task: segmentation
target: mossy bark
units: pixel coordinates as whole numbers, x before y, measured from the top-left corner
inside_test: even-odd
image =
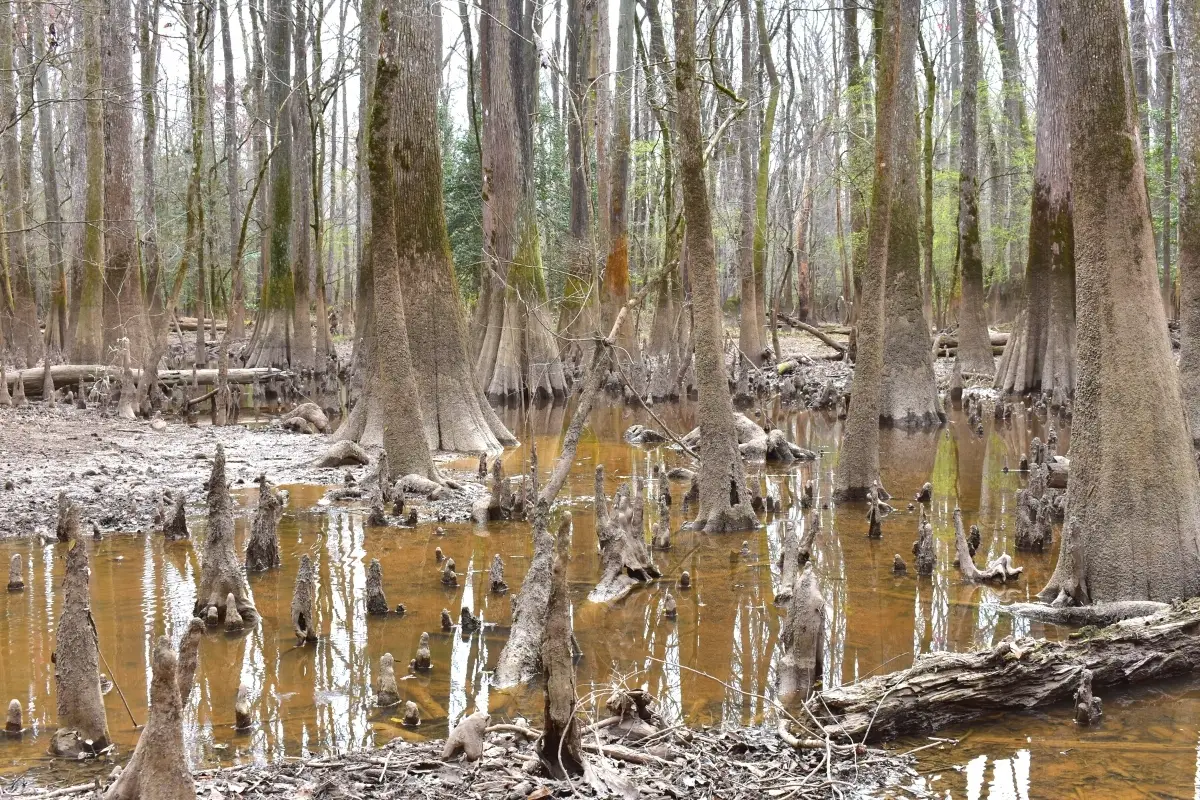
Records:
[[[87,98],[85,105],[84,229],[82,247],[82,273],[77,293],[78,310],[70,324],[74,326],[74,334],[69,356],[74,362],[88,364],[103,363],[103,305],[105,249],[104,236],[104,167],[105,151],[103,118],[101,21],[98,3],[85,3],[83,13],[84,82]]]
[[[1200,443],[1200,4],[1176,2],[1174,8],[1179,79],[1179,151],[1180,187],[1178,232],[1179,256],[1181,344],[1179,367],[1183,394],[1193,443]]]
[[[696,25],[694,0],[680,0],[674,5],[677,60],[676,77],[682,194],[687,225],[685,234],[692,288],[696,378],[699,396],[699,417],[701,432],[700,503],[694,527],[712,532],[753,529],[758,525],[746,486],[745,469],[737,445],[733,407],[724,364],[722,319],[717,281],[716,254],[703,154],[705,142],[701,128],[695,38]]]
[[[1200,595],[1200,486],[1160,298],[1153,229],[1148,204],[1124,14],[1112,0],[1079,0],[1061,7],[1068,79],[1072,198],[1075,222],[1078,368],[1072,431],[1068,513],[1058,565],[1042,595],[1044,599],[1080,603],[1131,600],[1163,600]],[[1133,363],[1140,365],[1135,378],[1128,373]]]

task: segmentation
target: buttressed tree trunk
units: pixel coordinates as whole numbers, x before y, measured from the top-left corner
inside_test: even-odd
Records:
[[[696,68],[696,36],[695,0],[679,0],[675,3],[676,79],[681,179],[692,291],[696,380],[699,394],[700,448],[700,503],[694,528],[712,532],[753,529],[757,524],[746,485],[745,470],[737,445],[733,407],[724,364],[722,319],[717,281],[716,256],[703,154],[705,145],[701,124]]]
[[[3,198],[4,249],[8,280],[5,289],[11,291],[11,310],[5,302],[5,312],[11,311],[8,329],[10,347],[22,355],[27,366],[33,366],[42,355],[43,344],[36,316],[37,307],[33,279],[30,273],[25,230],[26,226],[17,107],[15,72],[13,67],[14,43],[13,5],[8,0],[0,0],[0,120],[5,128],[0,133],[0,152],[2,156],[4,193]]]
[[[132,75],[131,2],[116,2],[106,5],[103,27],[104,136],[105,140],[104,187],[105,284],[104,289],[104,345],[106,353],[121,352],[121,339],[128,339],[130,358],[138,365],[144,365],[150,345],[143,291],[143,283],[137,249],[137,237],[133,195],[134,175],[133,109],[136,91]]]
[[[1070,175],[1071,165],[1067,111],[1068,100],[1059,3],[1038,2],[1038,105],[1028,258],[1021,309],[998,368],[995,387],[1004,393],[1022,394],[1032,392],[1073,394],[1075,385],[1075,353],[1076,315],[1074,243],[1071,213]]]
[[[1153,229],[1148,204],[1123,6],[1120,0],[1076,0],[1061,7],[1068,80],[1072,196],[1076,237],[1077,331],[1078,367],[1066,519],[1058,564],[1041,597],[1061,603],[1184,598],[1200,594],[1200,486],[1160,300]],[[1128,371],[1133,363],[1140,365],[1136,377]],[[1137,409],[1154,409],[1154,413],[1130,413]]]
[[[432,479],[438,478],[425,438],[425,429],[410,352],[398,262],[401,257],[427,263],[432,242],[430,224],[405,226],[404,251],[398,249],[399,218],[397,180],[392,179],[397,167],[414,166],[419,173],[420,160],[413,149],[422,145],[410,138],[415,133],[428,134],[421,125],[408,117],[417,116],[411,104],[417,99],[403,86],[410,81],[421,81],[428,64],[425,49],[434,45],[427,41],[437,29],[425,6],[405,7],[407,0],[385,0],[381,14],[380,45],[368,134],[372,228],[371,250],[374,304],[373,339],[369,346],[375,373],[369,393],[360,403],[376,402],[382,426],[382,439],[392,473],[388,480],[412,473]],[[436,136],[424,143],[436,149]],[[405,212],[406,224],[413,214]],[[409,102],[401,106],[402,96]]]
[[[393,120],[400,158],[394,160],[395,196],[403,205],[394,219],[399,275],[408,340],[424,427],[424,442],[428,449],[499,452],[502,444],[515,444],[514,438],[498,419],[476,386],[467,351],[467,323],[454,270],[444,212],[442,169],[438,129],[437,100],[440,86],[441,16],[425,12],[426,4],[407,2],[398,32],[401,41]]]
[[[474,371],[490,400],[515,401],[523,396],[545,399],[565,396],[567,387],[545,308],[547,294],[541,259],[533,162],[533,121],[537,94],[538,62],[533,31],[533,3],[527,7],[523,0],[485,0],[480,20],[483,116],[483,214],[484,262],[489,271],[486,329]]]
[[[920,248],[920,149],[916,103],[916,27],[905,20],[902,28],[901,57],[897,66],[893,137],[895,182],[892,194],[888,230],[887,256],[884,280],[884,373],[879,412],[883,423],[909,428],[938,425],[943,417],[938,396],[932,361],[932,345],[922,303]]]
[[[961,116],[961,157],[959,187],[958,250],[961,267],[961,301],[959,321],[957,362],[963,372],[992,376],[995,371],[984,306],[983,255],[980,234],[979,206],[977,125],[980,60],[976,6],[975,0],[963,0],[963,62]]]
[[[293,331],[294,293],[291,237],[292,225],[292,135],[289,112],[291,85],[289,49],[291,44],[291,0],[268,0],[266,18],[267,74],[265,97],[272,149],[270,158],[267,209],[268,227],[263,233],[264,273],[258,318],[246,364],[250,366],[290,366],[293,355]]]
[[[862,278],[862,297],[857,314],[857,357],[851,387],[851,403],[835,478],[834,497],[840,500],[863,499],[879,476],[879,426],[884,374],[884,285],[888,258],[890,217],[896,174],[893,164],[893,132],[895,124],[900,62],[914,58],[915,44],[916,0],[886,0],[880,8],[878,87],[876,101],[874,182],[872,187],[870,224],[868,229],[867,252]]]
[[[1178,233],[1179,251],[1181,346],[1179,368],[1183,394],[1193,443],[1200,443],[1200,4],[1178,2],[1174,4],[1179,84],[1179,148],[1180,188]]]

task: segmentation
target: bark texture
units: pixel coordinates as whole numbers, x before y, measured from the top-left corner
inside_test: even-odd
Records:
[[[83,752],[94,752],[108,746],[109,738],[105,710],[99,679],[99,654],[96,630],[90,613],[89,562],[86,545],[76,535],[72,540],[67,554],[63,588],[63,610],[56,627],[54,667],[58,728],[50,746],[51,754],[69,756]]]
[[[1071,181],[1077,252],[1078,367],[1066,519],[1058,564],[1042,596],[1059,604],[1128,600],[1167,600],[1200,594],[1200,487],[1178,380],[1174,370],[1159,291],[1153,227],[1150,219],[1124,16],[1118,4],[1109,0],[1081,0],[1062,6],[1070,118]],[[1130,380],[1129,364],[1140,365],[1138,379]],[[1154,482],[1135,477],[1153,472]],[[1156,413],[1130,413],[1135,409],[1151,409]]]
[[[243,566],[239,561],[235,550],[233,508],[225,475],[225,457],[223,445],[218,444],[209,481],[208,496],[208,525],[201,557],[201,576],[194,616],[208,619],[210,623],[224,620],[227,596],[233,594],[237,612],[247,624],[252,624],[259,617],[252,601]]]
[[[1174,6],[1179,86],[1179,148],[1180,188],[1178,229],[1180,290],[1180,378],[1193,444],[1200,444],[1200,5],[1177,1]]]
[[[573,638],[571,608],[567,572],[570,556],[571,517],[568,511],[560,523],[556,539],[554,561],[547,605],[546,620],[541,639],[541,659],[546,678],[544,712],[544,733],[538,744],[538,754],[543,766],[554,777],[583,774],[585,766],[582,755],[581,732],[576,713],[577,699],[572,642]]]

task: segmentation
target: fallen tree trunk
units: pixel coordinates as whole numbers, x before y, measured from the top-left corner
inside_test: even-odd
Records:
[[[92,381],[106,378],[118,384],[122,378],[122,369],[116,366],[96,365],[56,365],[51,367],[51,378],[55,387],[62,388],[79,384],[83,381]],[[160,383],[168,385],[182,384],[191,385],[194,374],[197,385],[216,386],[220,369],[200,369],[195,371],[189,370],[157,370],[157,376]],[[291,372],[274,368],[238,368],[227,370],[227,380],[232,384],[246,384],[259,382],[270,379],[291,377]],[[14,388],[18,378],[27,396],[41,396],[45,375],[43,366],[6,374],[6,382]],[[135,382],[141,377],[142,370],[130,368],[130,372]]]
[[[830,737],[848,737],[856,742],[883,740],[904,734],[929,732],[995,712],[1028,710],[1071,700],[1085,670],[1093,672],[1093,688],[1150,682],[1195,672],[1200,665],[1200,598],[1193,598],[1157,615],[1125,620],[1076,639],[1059,642],[1022,637],[1014,641],[1010,636],[991,649],[969,653],[934,652],[920,656],[911,668],[820,692],[807,703]]]
[[[1001,332],[993,330],[989,330],[989,334],[990,344],[994,347],[1002,347],[1006,345],[1010,337],[1009,332]],[[958,344],[957,336],[952,334],[942,334],[940,341],[940,346],[944,348],[957,348]]]
[[[803,322],[793,316],[781,313],[778,317],[786,322],[789,326],[809,333],[816,337],[828,346],[836,350],[840,353],[846,354],[847,346],[832,339],[818,328]]]

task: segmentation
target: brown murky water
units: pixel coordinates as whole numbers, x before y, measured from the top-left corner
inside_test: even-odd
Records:
[[[263,761],[361,747],[412,734],[372,704],[378,658],[387,651],[406,664],[423,630],[431,632],[432,674],[401,681],[402,692],[420,706],[424,720],[418,736],[439,738],[460,716],[485,707],[497,718],[541,715],[541,690],[502,694],[488,688],[487,677],[507,636],[511,598],[488,594],[485,573],[495,552],[504,556],[508,584],[519,589],[531,552],[526,524],[446,525],[443,537],[429,524],[415,530],[366,527],[364,508],[320,504],[321,487],[294,487],[280,530],[284,567],[250,579],[263,624],[239,637],[210,633],[202,644],[197,686],[186,714],[190,753],[196,768],[246,760]],[[769,722],[779,615],[772,601],[782,523],[790,515],[803,524],[790,500],[806,479],[817,476],[827,497],[841,425],[833,417],[806,413],[786,416],[790,438],[824,454],[819,462],[759,472],[762,485],[792,511],[768,517],[760,530],[739,537],[676,533],[672,550],[655,558],[671,585],[684,568],[693,575],[693,589],[677,594],[680,615],[674,623],[662,617],[662,589],[645,587],[612,608],[588,603],[585,597],[599,574],[590,499],[595,464],[605,464],[613,493],[619,476],[646,476],[653,460],[675,461],[674,453],[624,445],[620,433],[633,422],[652,423],[644,412],[617,404],[596,410],[564,495],[576,508],[571,576],[577,634],[585,654],[577,669],[580,691],[601,690],[617,675],[660,696],[668,716],[694,726]],[[998,604],[1032,596],[1052,571],[1055,554],[1017,556],[1026,574],[1004,590],[963,584],[952,566],[951,510],[959,502],[967,522],[979,524],[988,558],[1012,550],[1013,506],[1022,478],[1003,469],[1017,462],[1043,424],[1023,416],[975,435],[957,414],[943,430],[918,435],[884,432],[882,456],[884,482],[897,498],[898,511],[884,522],[884,539],[868,540],[862,506],[825,507],[816,561],[827,606],[827,683],[834,684],[908,666],[916,653],[986,647],[1012,632],[1059,636],[1064,632],[1002,616]],[[1183,683],[1105,696],[1106,720],[1097,730],[1078,731],[1064,707],[941,734],[964,739],[956,748],[922,750],[920,769],[934,788],[964,798],[1091,797],[1102,791],[1123,796],[1199,796],[1200,688]],[[199,570],[195,544],[131,535],[91,542],[93,611],[106,661],[138,722],[145,721],[152,641],[160,633],[178,639],[189,622]],[[62,569],[62,546],[0,541],[0,564],[19,551],[26,557],[27,590],[0,597],[0,699],[20,698],[33,730],[19,740],[0,740],[0,774],[34,769],[39,781],[72,783],[81,777],[77,768],[51,765],[45,754],[54,721],[53,634]],[[936,486],[932,508],[939,558],[933,579],[892,576],[892,554],[908,555],[917,524],[905,501],[928,479]],[[321,641],[297,648],[287,621],[293,580],[302,553],[317,561]],[[536,441],[544,471],[557,453],[567,412],[551,407],[509,420],[525,442]],[[405,617],[367,618],[364,607],[365,567],[371,558],[381,559],[388,603],[408,606]],[[138,735],[116,689],[105,696],[111,734],[123,753],[130,753]],[[469,606],[489,624],[469,638],[439,630],[440,610]],[[233,697],[243,681],[251,690],[258,727],[246,736],[233,731]],[[443,588],[433,552],[438,546],[457,562],[459,588]],[[686,404],[657,409],[673,430],[684,432],[693,424],[693,409]],[[520,471],[524,448],[506,454],[509,475]],[[899,752],[928,744],[922,739],[896,743]],[[751,545],[749,559],[736,556],[744,538]],[[239,541],[244,541],[248,516],[238,519]]]

